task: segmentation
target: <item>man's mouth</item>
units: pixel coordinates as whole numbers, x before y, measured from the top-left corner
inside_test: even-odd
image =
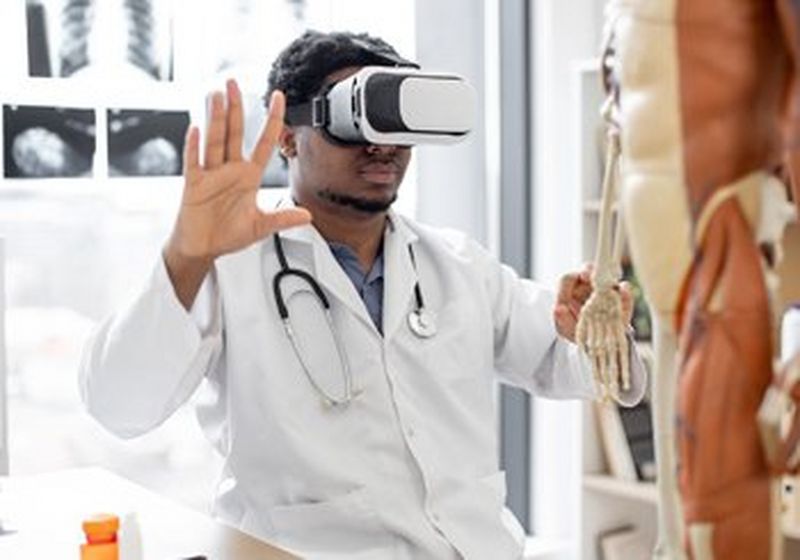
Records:
[[[363,178],[370,182],[377,183],[393,183],[397,181],[400,173],[400,168],[395,162],[371,162],[360,168],[359,173]]]

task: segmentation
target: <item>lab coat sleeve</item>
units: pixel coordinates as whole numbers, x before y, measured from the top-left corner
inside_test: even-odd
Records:
[[[214,367],[222,349],[222,313],[215,272],[211,272],[204,281],[190,314],[177,299],[163,260],[159,259],[155,269],[145,288],[127,307],[101,324],[85,347],[79,373],[79,386],[82,399],[91,415],[113,433],[126,438],[138,436],[159,425],[190,397],[206,374]]]
[[[594,399],[599,396],[588,359],[576,345],[558,335],[553,318],[553,310],[555,303],[555,293],[530,280],[522,279],[510,268],[495,262],[494,266],[488,262],[485,268],[489,273],[487,283],[493,308],[495,355],[495,369],[502,380],[538,396],[557,399],[577,398],[582,399]],[[621,393],[617,399],[622,405],[631,406],[640,401],[645,392],[647,380],[646,370],[631,338],[631,388]]]

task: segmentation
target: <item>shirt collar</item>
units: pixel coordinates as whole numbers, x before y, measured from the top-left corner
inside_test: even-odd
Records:
[[[377,255],[369,271],[365,274],[361,266],[357,255],[353,249],[347,245],[330,241],[329,245],[334,256],[344,267],[346,262],[360,272],[364,284],[370,284],[375,281],[383,278],[384,269],[383,260],[383,243],[380,244]]]

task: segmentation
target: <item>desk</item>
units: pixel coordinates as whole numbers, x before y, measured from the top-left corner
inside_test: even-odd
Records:
[[[115,513],[122,518],[126,513],[136,512],[139,522],[143,547],[143,557],[148,560],[175,560],[196,555],[206,555],[209,560],[284,560],[296,558],[290,554],[187,508],[176,504],[125,479],[99,468],[85,468],[32,476],[0,477],[0,519],[11,525],[17,532],[0,537],[0,558],[19,560],[78,560],[79,546],[83,539],[81,522],[86,516],[99,512]]]

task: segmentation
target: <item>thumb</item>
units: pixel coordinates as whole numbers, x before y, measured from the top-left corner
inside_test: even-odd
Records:
[[[288,208],[269,212],[259,211],[255,227],[257,238],[260,239],[279,231],[307,224],[311,222],[311,215],[309,211],[303,208]]]
[[[621,299],[626,322],[630,322],[633,316],[634,300],[634,295],[632,291],[632,287],[630,283],[626,281],[622,281],[619,285]]]
[[[624,302],[626,300],[632,301],[633,298],[632,287],[631,283],[627,281],[623,281],[619,283],[619,288],[620,294]]]

